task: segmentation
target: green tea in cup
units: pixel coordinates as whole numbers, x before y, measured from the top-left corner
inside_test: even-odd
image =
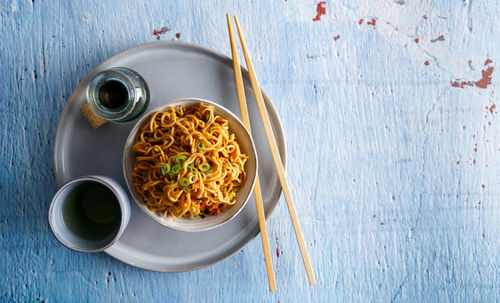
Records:
[[[61,243],[74,250],[92,252],[104,250],[116,242],[128,222],[130,214],[130,207],[127,195],[118,183],[110,178],[99,176],[89,176],[76,179],[67,183],[58,191],[54,197],[49,210],[49,222],[55,236]]]

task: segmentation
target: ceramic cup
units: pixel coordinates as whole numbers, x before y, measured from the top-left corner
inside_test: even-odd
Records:
[[[55,237],[64,245],[73,250],[84,252],[100,252],[112,246],[119,239],[129,222],[131,210],[128,195],[118,182],[108,177],[92,175],[80,177],[70,181],[61,187],[54,196],[50,205],[48,216],[49,224]]]

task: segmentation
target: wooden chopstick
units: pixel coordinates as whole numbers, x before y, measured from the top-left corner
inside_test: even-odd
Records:
[[[251,84],[254,92],[261,118],[263,122],[266,135],[272,154],[274,162],[283,191],[292,223],[298,243],[309,282],[310,285],[315,285],[316,282],[304,240],[303,235],[288,184],[286,179],[285,172],[278,149],[268,114],[264,102],[261,90],[256,77],[255,73],[248,51],[237,17],[234,16],[235,21],[245,59]]]
[[[258,173],[257,176],[254,187],[254,194],[258,217],[265,260],[270,292],[276,292],[276,285],[272,262],[269,242],[261,191]],[[230,39],[233,62],[236,83],[239,102],[243,123],[251,134],[251,127],[249,117],[241,70],[235,43],[233,31],[231,24],[231,19],[229,14],[226,14]]]

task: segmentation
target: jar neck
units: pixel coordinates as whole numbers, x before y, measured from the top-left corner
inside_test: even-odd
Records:
[[[149,93],[145,81],[135,71],[122,67],[116,67],[101,72],[94,77],[90,82],[88,87],[87,96],[89,105],[94,112],[99,116],[107,120],[114,122],[127,122],[135,119],[144,109],[149,97]]]

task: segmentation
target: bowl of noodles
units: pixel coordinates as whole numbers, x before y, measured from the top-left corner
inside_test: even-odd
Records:
[[[251,136],[240,120],[228,110],[218,104],[205,100],[191,98],[174,100],[152,110],[138,121],[131,131],[126,142],[123,157],[123,171],[129,191],[141,209],[158,223],[176,230],[191,232],[203,231],[222,225],[235,217],[248,201],[257,176],[257,161],[256,150]]]

